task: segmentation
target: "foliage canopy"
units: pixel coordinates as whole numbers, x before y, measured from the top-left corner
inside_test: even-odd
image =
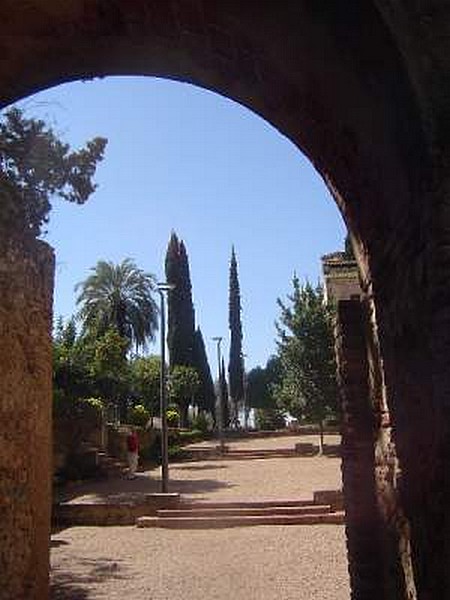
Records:
[[[229,392],[233,403],[234,415],[236,419],[238,404],[243,400],[244,392],[244,373],[242,349],[242,334],[241,311],[240,289],[238,275],[236,257],[234,247],[232,247],[229,276],[229,318],[230,340],[230,349],[228,370],[229,372]]]
[[[324,293],[322,285],[317,285],[314,289],[309,282],[302,286],[295,275],[292,282],[294,292],[288,296],[286,303],[278,299],[278,303],[281,313],[277,326],[279,355],[281,360],[283,380],[279,389],[278,402],[281,407],[299,419],[305,418],[318,422],[321,426],[326,416],[335,412],[337,405],[337,390],[333,327],[334,310],[324,303]]]
[[[249,371],[247,375],[247,402],[249,407],[259,409],[275,409],[277,405],[276,398],[276,392],[281,382],[281,362],[279,357],[273,356],[268,360],[265,368],[260,367],[256,367]]]
[[[98,163],[102,160],[107,141],[104,137],[97,137],[87,142],[85,147],[77,151],[72,151],[43,120],[26,118],[23,111],[17,108],[10,108],[0,118],[0,190],[2,210],[0,216],[0,227],[13,229],[36,236],[40,234],[43,226],[48,220],[52,197],[59,197],[72,203],[83,204],[95,190],[96,186],[92,180]]]
[[[78,315],[82,322],[85,333],[100,336],[110,329],[114,329],[120,336],[128,340],[129,346],[146,348],[148,340],[153,340],[158,326],[158,309],[152,295],[155,289],[155,278],[152,274],[143,272],[131,259],[128,258],[118,264],[101,260],[91,269],[92,273],[86,280],[78,284],[76,289],[80,291],[76,302],[80,307]]]
[[[168,293],[168,345],[171,368],[177,365],[191,367],[194,363],[194,344],[195,318],[192,297],[192,289],[190,277],[189,263],[185,243],[177,237],[176,233],[172,232],[166,253],[165,264],[166,281],[176,287]]]

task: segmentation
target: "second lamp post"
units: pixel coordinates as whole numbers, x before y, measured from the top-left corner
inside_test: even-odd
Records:
[[[174,289],[174,284],[164,283],[157,283],[157,288],[160,295],[160,302],[161,324],[160,328],[161,338],[161,358],[160,381],[160,401],[161,423],[161,450],[162,462],[161,493],[168,493],[169,472],[168,459],[168,435],[167,412],[167,386],[166,375],[165,346],[166,342],[165,337],[165,294]]]

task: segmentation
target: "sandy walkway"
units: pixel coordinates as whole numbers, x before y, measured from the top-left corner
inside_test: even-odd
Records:
[[[170,491],[180,493],[187,498],[214,500],[236,498],[286,498],[291,497],[312,498],[313,491],[327,489],[337,489],[341,488],[340,459],[335,457],[302,457],[241,460],[199,461],[194,462],[176,463],[170,465]],[[122,478],[85,484],[73,489],[74,502],[128,501],[139,498],[141,494],[160,491],[160,469],[139,473],[136,480],[130,481]],[[315,439],[311,436],[301,438],[280,436],[275,438],[245,440],[226,442],[231,448],[262,449],[292,448],[299,439],[309,442]],[[331,444],[336,444],[338,440],[337,436],[328,436],[325,441]],[[216,442],[205,442],[195,447],[216,445]]]
[[[53,600],[97,600],[101,599],[192,600],[273,600],[348,600],[349,592],[343,526],[327,526],[255,527],[205,531],[176,531],[160,529],[138,529],[133,527],[69,528],[52,537]],[[238,497],[304,497],[319,489],[334,489],[340,486],[339,459],[324,457],[188,463],[173,465],[171,469],[172,487],[192,497],[212,499]],[[290,448],[296,438],[280,438],[240,442],[239,447]],[[135,493],[127,485],[145,486],[156,484],[157,472],[152,472],[133,482],[119,481],[116,495]],[[109,493],[96,490],[85,494],[86,498],[104,498]]]

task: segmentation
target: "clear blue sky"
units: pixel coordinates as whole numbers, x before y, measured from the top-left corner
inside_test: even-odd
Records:
[[[213,336],[225,336],[224,352],[228,356],[228,271],[232,243],[236,249],[242,300],[243,344],[247,368],[263,365],[275,349],[275,320],[278,315],[276,299],[289,293],[293,272],[314,282],[320,277],[320,256],[343,247],[345,228],[337,209],[319,175],[296,147],[263,119],[231,100],[194,86],[155,78],[117,77],[89,82],[77,82],[50,89],[21,102],[28,114],[47,119],[70,145],[80,146],[89,138],[99,135],[109,138],[105,158],[97,172],[98,190],[83,207],[56,202],[45,239],[56,248],[57,264],[55,303],[55,315],[69,316],[76,311],[74,285],[87,277],[90,269],[100,258],[117,262],[131,256],[140,267],[162,279],[166,247],[172,228],[185,242],[189,257],[197,322],[202,329],[214,374],[216,367]],[[150,351],[160,352],[157,343]]]

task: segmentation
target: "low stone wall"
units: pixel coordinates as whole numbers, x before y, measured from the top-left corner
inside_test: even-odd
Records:
[[[299,443],[295,443],[295,453],[301,455],[305,455],[309,456],[316,455],[318,451],[318,446],[315,444],[307,442],[303,442]]]
[[[70,458],[78,454],[82,454],[91,447],[103,449],[107,446],[107,432],[106,425],[102,422],[95,422],[83,415],[78,415],[74,414],[69,417],[58,417],[57,414],[53,420],[53,472],[56,473],[63,471],[69,467]]]
[[[340,511],[344,510],[344,498],[342,490],[320,490],[314,492],[313,497],[314,504],[323,505],[330,505],[333,511]]]
[[[52,518],[54,527],[81,526],[116,526],[135,525],[137,517],[146,516],[155,516],[160,509],[174,509],[181,506],[181,496],[177,493],[170,493],[164,494],[154,493],[145,495],[142,500],[135,502],[97,503],[64,503],[54,507]]]

